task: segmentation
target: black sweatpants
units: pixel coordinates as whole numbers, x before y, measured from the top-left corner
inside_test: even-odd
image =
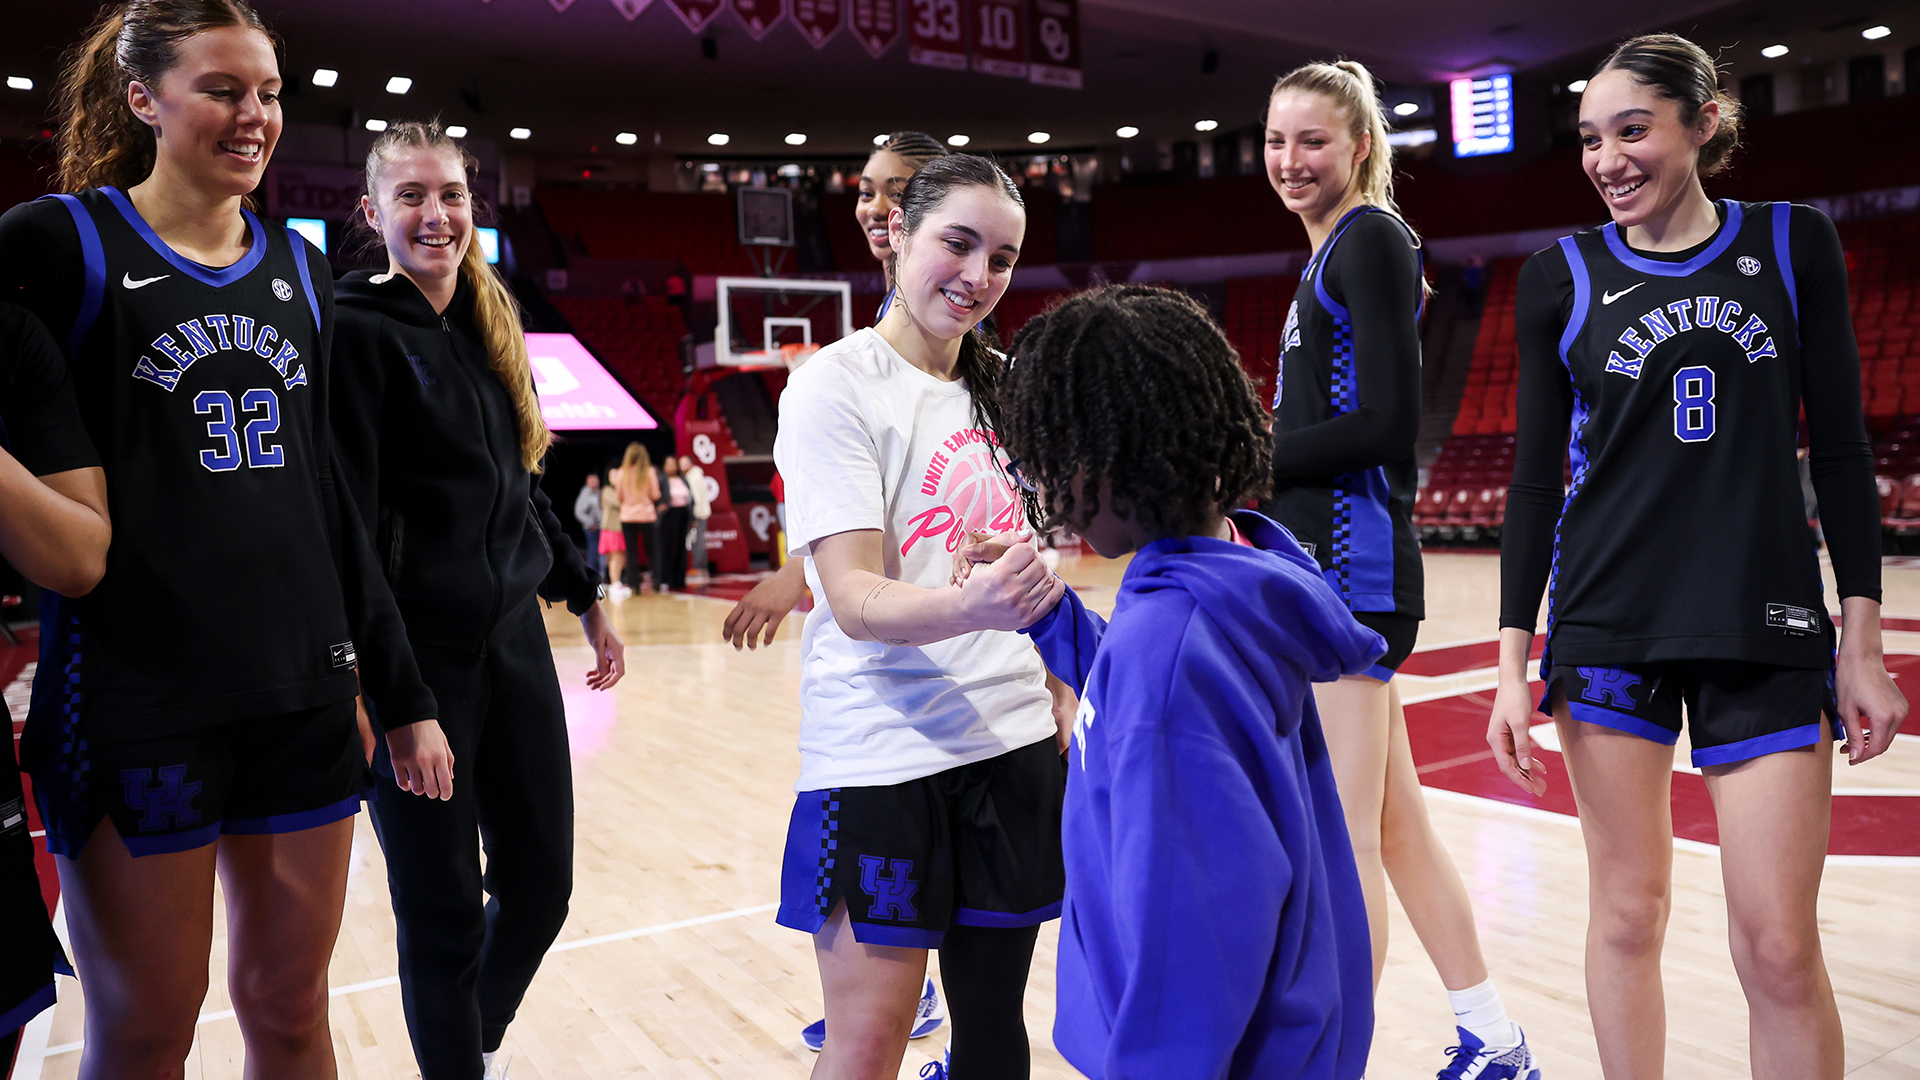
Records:
[[[572,883],[573,805],[568,736],[551,647],[535,600],[530,597],[491,635],[481,656],[415,645],[420,671],[436,696],[454,760],[453,798],[443,802],[399,790],[384,739],[378,747],[376,793],[369,806],[386,861],[396,919],[400,977],[406,1020],[423,1080],[478,1080],[482,1075],[481,1052],[496,1050],[542,960],[566,919]],[[488,858],[483,878],[480,857],[482,844]]]
[[[691,507],[669,507],[662,510],[658,522],[659,534],[660,566],[655,572],[655,581],[674,589],[684,589],[687,569],[687,536],[691,521]]]

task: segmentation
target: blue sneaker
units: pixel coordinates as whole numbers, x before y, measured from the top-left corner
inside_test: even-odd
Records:
[[[923,1080],[948,1080],[950,1068],[951,1047],[949,1043],[940,1062],[928,1061],[921,1069],[919,1075]]]
[[[914,1025],[910,1032],[910,1039],[919,1039],[931,1035],[945,1023],[946,1013],[934,984],[929,976],[924,983],[923,993],[919,1001]],[[822,1050],[825,1041],[826,1023],[824,1019],[807,1026],[802,1033],[802,1040],[806,1048],[815,1052]]]
[[[1483,1042],[1465,1028],[1456,1028],[1459,1044],[1447,1049],[1452,1061],[1437,1075],[1437,1080],[1541,1080],[1541,1071],[1525,1040],[1524,1033],[1516,1023],[1514,1030],[1520,1041],[1516,1047],[1488,1051]]]

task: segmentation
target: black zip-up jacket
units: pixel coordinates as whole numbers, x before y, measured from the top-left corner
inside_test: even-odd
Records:
[[[534,593],[583,614],[598,595],[599,582],[564,531],[538,481],[523,465],[513,401],[492,367],[474,320],[474,292],[463,278],[444,315],[435,312],[420,290],[403,274],[382,278],[362,270],[348,275],[334,286],[338,315],[334,346],[333,422],[344,484],[362,508],[412,643],[479,653],[500,621]]]

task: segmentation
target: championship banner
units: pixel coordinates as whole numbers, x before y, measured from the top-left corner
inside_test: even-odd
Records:
[[[964,71],[968,66],[962,0],[909,0],[909,61],[916,64]]]
[[[609,0],[627,21],[634,21],[651,4],[652,0]]]
[[[844,0],[793,0],[792,19],[812,46],[819,49],[840,30],[844,16]]]
[[[1027,0],[968,0],[968,22],[972,39],[972,69],[979,72],[1023,79],[1029,76],[1027,60]]]
[[[663,0],[693,33],[700,33],[718,15],[726,0]]]
[[[1082,88],[1082,78],[1077,6],[1079,0],[1032,0],[1032,29],[1029,72],[1032,83],[1078,90]]]
[[[754,40],[760,40],[787,15],[787,0],[730,0],[735,15]]]
[[[877,59],[890,49],[898,38],[901,31],[899,0],[842,0],[848,7],[848,17],[855,34],[872,57]]]

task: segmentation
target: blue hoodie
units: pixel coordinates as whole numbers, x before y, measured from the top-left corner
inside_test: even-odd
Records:
[[[1168,537],[1140,549],[1124,575],[1111,624],[1088,611],[1073,592],[1029,630],[1052,673],[1080,689],[1063,828],[1067,891],[1059,946],[1056,1046],[1090,1080],[1355,1079],[1364,1072],[1373,1029],[1371,954],[1364,901],[1309,683],[1365,671],[1385,649],[1381,637],[1357,623],[1286,529],[1259,514],[1239,512],[1234,521],[1256,548],[1205,537]]]

